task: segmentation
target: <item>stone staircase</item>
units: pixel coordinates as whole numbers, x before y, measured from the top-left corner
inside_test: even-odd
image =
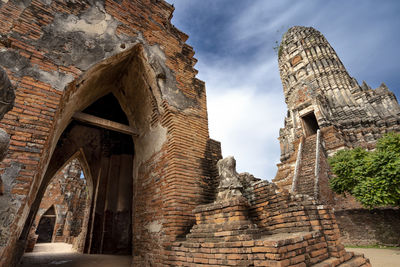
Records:
[[[340,234],[333,210],[328,206],[320,205],[314,198],[304,195],[294,195],[287,192],[278,192],[276,185],[263,180],[256,179],[251,174],[236,174],[234,157],[229,157],[218,162],[218,166],[221,180],[215,202],[197,206],[193,211],[196,222],[185,236],[168,243],[168,249],[165,254],[164,266],[214,266],[239,266],[312,267],[371,267],[369,260],[364,257],[345,250],[339,239]],[[237,192],[238,187],[243,190]],[[235,183],[240,181],[241,186]]]
[[[369,260],[362,255],[356,255],[352,252],[346,252],[344,246],[335,241],[335,235],[329,235],[326,229],[298,232],[286,232],[270,234],[264,231],[252,222],[248,216],[249,203],[245,198],[239,197],[228,201],[211,203],[197,207],[194,211],[196,219],[196,223],[185,238],[172,242],[167,257],[166,266],[249,266],[312,267],[371,267]],[[327,214],[322,214],[324,224],[329,223]],[[292,218],[304,220],[304,216],[295,217],[296,212],[292,212]],[[292,221],[289,217],[282,216],[282,220]]]
[[[352,252],[347,252],[344,257],[344,262],[341,262],[339,258],[332,257],[325,260],[314,265],[312,266],[315,267],[370,267],[371,265],[369,261],[369,259],[365,258],[363,254],[356,254]]]
[[[314,196],[315,171],[316,146],[316,142],[317,134],[310,136],[306,137],[303,145],[301,163],[301,167],[297,181],[296,192],[299,194],[305,194],[310,196]]]

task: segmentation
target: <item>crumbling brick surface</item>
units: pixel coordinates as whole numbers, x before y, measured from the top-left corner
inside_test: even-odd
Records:
[[[360,245],[360,246],[381,244],[389,246],[399,246],[400,242],[400,238],[399,233],[400,229],[400,210],[391,208],[382,208],[380,209],[374,209],[370,210],[362,209],[348,209],[336,211],[335,214],[341,233],[341,242],[346,245]]]
[[[0,231],[0,266],[13,266],[24,247],[33,219],[46,183],[54,167],[49,165],[59,138],[75,112],[80,111],[110,90],[118,98],[129,119],[140,131],[139,137],[134,140],[136,149],[133,216],[134,248],[133,254],[154,265],[161,264],[165,246],[187,231],[194,221],[193,208],[213,196],[215,161],[209,138],[204,83],[195,78],[197,72],[193,67],[196,62],[192,48],[185,43],[188,36],[178,30],[170,23],[173,7],[164,1],[137,0],[133,1],[84,1],[10,1],[0,4],[0,21],[1,43],[0,62],[17,91],[14,108],[4,116],[0,124],[11,136],[10,152],[1,164],[4,192],[0,209],[0,218],[6,218]],[[91,190],[91,200],[95,196],[97,171],[93,164],[89,164],[92,177],[88,177]],[[125,90],[109,86],[115,80],[121,81]],[[129,80],[139,77],[136,81],[136,89],[129,88]],[[147,142],[151,144],[144,150],[140,150]],[[134,107],[126,99],[139,104]],[[97,77],[102,77],[102,82],[98,83]],[[131,75],[123,76],[128,71]]]
[[[318,205],[313,199],[306,197],[295,197],[288,194],[275,193],[276,185],[261,181],[255,181],[247,190],[250,194],[246,195],[247,198],[241,197],[234,198],[228,201],[216,202],[198,207],[193,211],[196,216],[196,223],[184,240],[173,242],[168,252],[168,266],[231,266],[360,266],[370,266],[369,261],[362,256],[357,256],[344,250],[344,246],[339,241],[339,230],[332,210],[322,205]]]
[[[278,170],[276,176],[273,180],[281,189],[291,191],[295,194],[306,194],[314,197],[323,203],[332,205],[337,210],[363,208],[352,196],[341,196],[333,193],[329,187],[329,179],[333,175],[327,162],[327,158],[335,154],[338,150],[359,147],[374,149],[377,141],[384,133],[400,131],[400,107],[395,96],[383,82],[378,88],[373,89],[364,82],[360,84],[349,74],[332,47],[322,34],[314,28],[297,26],[291,28],[284,35],[280,45],[279,66],[285,99],[288,109],[284,128],[280,129],[281,161],[278,165]],[[320,138],[319,144],[316,140],[318,134]],[[359,238],[355,237],[354,242]],[[389,219],[384,222],[389,223]]]

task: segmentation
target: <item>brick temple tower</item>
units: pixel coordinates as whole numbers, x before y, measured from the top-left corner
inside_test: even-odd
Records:
[[[395,96],[383,83],[373,91],[364,81],[361,86],[347,71],[332,47],[320,32],[310,27],[301,27],[297,26],[291,28],[284,35],[279,50],[279,67],[286,102],[288,109],[284,124],[284,128],[280,129],[281,161],[278,165],[278,172],[274,180],[281,187],[297,192],[327,198],[328,192],[322,193],[324,189],[322,185],[327,182],[326,157],[331,155],[340,149],[361,146],[370,149],[374,147],[377,140],[385,132],[396,131],[400,130],[400,107]],[[316,135],[319,129],[321,134]]]
[[[348,72],[332,47],[320,32],[310,27],[302,27],[296,26],[289,29],[283,36],[279,50],[279,66],[286,104],[288,109],[283,128],[280,129],[281,161],[278,165],[277,174],[273,181],[280,187],[296,194],[303,194],[312,196],[323,203],[333,205],[338,222],[342,232],[347,232],[342,226],[340,211],[347,212],[342,218],[354,216],[355,220],[362,218],[357,213],[364,209],[351,196],[345,197],[334,194],[330,189],[328,183],[331,174],[327,161],[327,157],[344,148],[353,148],[359,146],[369,149],[374,149],[377,139],[387,132],[398,132],[400,128],[400,107],[395,96],[383,82],[378,88],[373,89],[364,82],[360,85]],[[360,221],[365,222],[372,218],[374,222],[377,217],[364,210],[366,217]],[[371,221],[371,227],[377,224]],[[347,229],[350,234],[355,231]],[[387,211],[392,214],[393,210]]]

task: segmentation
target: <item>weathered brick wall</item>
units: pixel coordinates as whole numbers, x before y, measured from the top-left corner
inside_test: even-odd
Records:
[[[276,175],[273,180],[274,184],[275,183],[282,189],[289,191],[291,187],[293,179],[295,168],[298,153],[299,145],[300,141],[301,143],[301,139],[298,139],[297,141],[293,143],[293,152],[291,153],[289,158],[277,164],[277,166],[278,170]]]
[[[400,209],[383,208],[385,209],[374,209],[370,210],[364,209],[352,209],[335,211],[335,215],[341,232],[341,242],[346,245],[375,245],[400,246]]]
[[[332,205],[334,202],[334,194],[330,188],[329,184],[329,180],[331,176],[329,162],[328,164],[328,160],[325,149],[322,145],[321,147],[319,159],[319,176],[317,188],[318,188],[318,198],[320,202],[326,205]]]
[[[264,181],[258,181],[253,184],[251,190],[255,193],[246,196],[251,200],[250,214],[259,227],[268,233],[285,233],[311,231],[322,231],[328,242],[329,251],[334,255],[343,249],[338,240],[339,236],[339,232],[333,212],[330,207],[321,205],[312,198],[307,196],[294,196],[285,192],[277,194],[278,189],[275,184]]]
[[[12,265],[12,256],[17,254],[17,239],[20,252],[23,247],[25,231],[22,226],[30,224],[38,207],[37,193],[41,191],[47,175],[49,162],[58,140],[75,111],[80,111],[111,89],[116,96],[131,122],[139,127],[140,135],[134,142],[138,149],[146,143],[147,138],[157,130],[159,134],[165,130],[165,138],[159,147],[138,153],[134,163],[135,169],[133,223],[135,255],[145,262],[157,265],[161,262],[164,248],[178,236],[186,233],[195,220],[191,210],[198,204],[209,201],[216,167],[209,168],[214,161],[210,156],[206,103],[204,83],[194,78],[197,72],[193,67],[196,62],[192,48],[185,43],[188,36],[178,30],[170,23],[173,7],[163,1],[138,0],[134,1],[74,1],[37,1],[24,2],[11,0],[0,4],[0,20],[1,41],[0,63],[16,87],[16,99],[14,108],[3,119],[0,124],[11,136],[10,152],[1,165],[2,178],[6,193],[2,197],[7,202],[7,208],[0,210],[1,217],[9,218],[1,230],[0,245],[1,266]],[[107,85],[117,78],[118,71],[123,72],[126,67],[133,75],[121,78],[127,96],[123,96],[119,88],[110,89]],[[136,82],[140,90],[135,93],[127,85],[132,77],[141,77]],[[135,110],[123,99],[133,99],[144,107]],[[92,177],[88,177],[89,183],[94,184],[97,171],[90,163]],[[101,83],[96,77],[103,77]],[[130,63],[136,68],[128,68]],[[150,106],[151,114],[146,110]]]
[[[258,226],[259,228],[272,233],[295,232],[308,231],[311,229],[311,225],[308,217],[307,217],[303,206],[297,204],[290,199],[290,195],[286,192],[277,194],[278,188],[275,184],[264,181],[254,182],[249,191],[253,193],[246,196],[251,200],[252,205],[250,209],[250,212],[254,221]]]
[[[246,198],[239,197],[224,201],[198,206],[194,211],[196,218],[196,223],[185,238],[173,243],[167,253],[168,257],[164,265],[171,266],[294,266],[312,266],[319,263],[323,266],[370,266],[367,260],[362,257],[356,257],[351,253],[346,252],[343,245],[339,241],[339,230],[332,210],[327,207],[320,205],[310,198],[297,197],[276,192],[277,186],[264,181],[255,181],[246,191]]]

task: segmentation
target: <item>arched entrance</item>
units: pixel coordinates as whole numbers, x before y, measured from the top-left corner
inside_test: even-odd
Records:
[[[141,45],[137,45],[130,50],[99,63],[86,73],[80,80],[75,82],[68,88],[60,105],[60,112],[51,145],[51,156],[26,224],[20,239],[26,239],[27,232],[37,211],[43,193],[51,177],[73,157],[79,156],[85,163],[84,167],[88,185],[88,195],[90,206],[90,212],[85,216],[86,227],[77,246],[78,251],[89,253],[118,254],[132,254],[133,224],[132,220],[135,207],[135,182],[140,174],[139,166],[159,150],[166,139],[166,130],[158,124],[158,116],[160,115],[161,101],[159,93],[152,90],[157,87],[156,76],[150,67],[146,62]],[[141,210],[143,205],[139,205]]]
[[[51,206],[42,216],[39,222],[38,226],[36,230],[36,234],[38,235],[37,243],[48,243],[52,242],[52,240],[56,219],[56,215],[54,206]]]
[[[316,134],[319,128],[319,126],[317,120],[313,111],[301,116],[304,133],[306,137]]]
[[[49,183],[42,198],[38,211],[31,229],[25,251],[31,253],[34,249],[36,243],[59,242],[65,242],[77,246],[78,242],[82,235],[83,228],[87,228],[87,221],[85,224],[85,219],[89,213],[90,205],[88,201],[88,194],[87,185],[81,161],[76,157],[69,161],[64,168],[55,175]],[[48,221],[52,223],[52,237],[47,239],[43,239],[42,229],[44,225],[48,225]]]

